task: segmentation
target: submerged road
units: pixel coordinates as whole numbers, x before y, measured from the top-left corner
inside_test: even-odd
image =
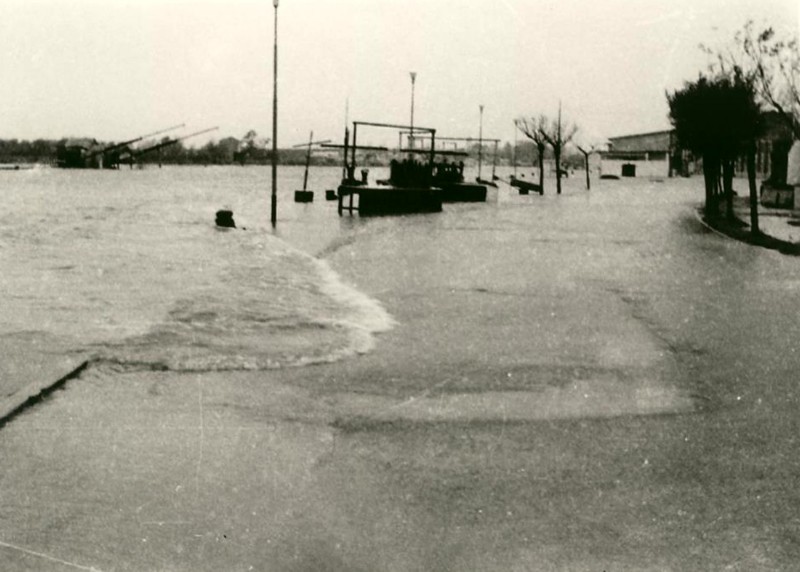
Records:
[[[800,559],[798,408],[800,260],[731,241],[706,231],[694,216],[701,180],[602,184],[587,193],[571,180],[563,196],[518,197],[501,188],[497,203],[453,206],[440,215],[365,220],[320,254],[349,282],[381,301],[398,322],[370,354],[329,365],[263,372],[208,373],[120,372],[95,365],[47,399],[1,428],[0,569],[28,571],[366,570],[660,570],[793,570]]]

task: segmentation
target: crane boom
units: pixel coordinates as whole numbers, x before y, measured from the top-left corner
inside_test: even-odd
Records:
[[[132,153],[135,157],[146,153],[160,149],[177,143],[188,138],[192,137],[212,131],[218,130],[218,127],[214,127],[199,131],[177,138],[167,140],[143,149],[133,151]]]
[[[86,156],[91,157],[101,154],[104,154],[119,149],[147,138],[174,130],[185,126],[185,124],[178,125],[147,134],[125,141],[104,147],[105,148],[91,152]]]

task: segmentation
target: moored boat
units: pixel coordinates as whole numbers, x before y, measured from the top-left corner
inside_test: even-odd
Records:
[[[443,190],[434,184],[434,153],[435,129],[420,127],[416,127],[416,131],[431,134],[431,149],[424,152],[425,159],[420,161],[413,154],[402,161],[392,160],[389,179],[370,184],[368,169],[361,169],[361,179],[355,179],[357,166],[356,159],[358,150],[389,150],[385,147],[363,146],[359,147],[357,143],[358,126],[365,126],[396,129],[408,129],[408,126],[400,125],[353,121],[352,144],[350,140],[349,130],[345,130],[344,159],[344,178],[337,190],[338,200],[338,211],[340,215],[346,210],[351,213],[356,212],[363,216],[438,212],[442,210]]]
[[[510,179],[509,184],[513,187],[518,188],[520,194],[527,194],[532,191],[532,192],[536,192],[542,195],[543,193],[543,189],[541,185],[532,182],[517,178],[512,175]]]

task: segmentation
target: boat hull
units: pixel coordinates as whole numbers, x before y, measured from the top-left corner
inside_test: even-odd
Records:
[[[449,184],[440,184],[443,192],[443,202],[486,202],[487,190],[486,186],[478,184],[462,183],[453,183]]]
[[[444,191],[437,187],[399,187],[387,185],[370,186],[362,185],[345,185],[338,187],[339,207],[340,215],[343,210],[355,210],[362,216],[374,216],[400,214],[424,213],[441,212]],[[349,206],[344,205],[345,200],[349,196]],[[353,204],[356,196],[357,202]]]
[[[530,182],[519,179],[511,178],[510,185],[519,189],[520,194],[527,194],[532,191],[543,195],[543,190],[541,186],[535,183]]]

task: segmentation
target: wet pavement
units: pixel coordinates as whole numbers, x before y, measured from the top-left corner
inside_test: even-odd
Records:
[[[24,332],[20,334],[0,336],[0,355],[4,356],[0,363],[0,424],[12,416],[29,402],[35,400],[43,393],[47,393],[70,378],[78,375],[87,364],[88,356],[83,352],[71,352],[72,347],[66,340],[40,332]]]
[[[694,215],[702,193],[700,180],[597,184],[589,194],[571,180],[562,196],[520,197],[503,189],[495,204],[454,206],[442,215],[369,221],[353,241],[343,241],[325,255],[345,279],[382,302],[398,322],[371,353],[335,364],[262,372],[121,372],[96,366],[0,430],[0,453],[3,457],[0,561],[7,570],[655,570],[793,570],[800,559],[798,416],[798,259],[733,241],[709,232]]]

